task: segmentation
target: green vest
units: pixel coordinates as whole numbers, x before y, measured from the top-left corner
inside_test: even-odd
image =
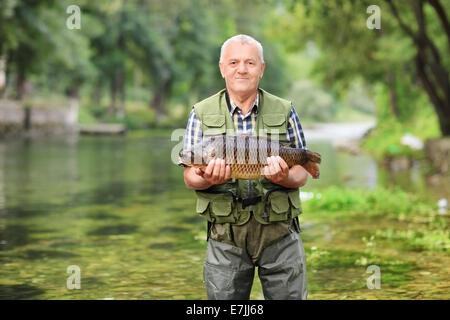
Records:
[[[265,178],[251,180],[231,179],[226,183],[212,186],[208,189],[196,191],[197,199],[196,211],[210,222],[217,223],[230,223],[238,225],[245,224],[250,218],[250,208],[252,209],[256,220],[263,224],[269,224],[273,222],[290,220],[302,213],[298,188],[288,189],[271,182]],[[273,134],[278,134],[280,140],[286,140],[287,126],[291,110],[291,102],[275,96],[259,88],[259,101],[256,128],[252,128],[257,135],[269,137]],[[194,105],[196,116],[201,122],[204,136],[210,134],[229,134],[235,131],[233,122],[228,107],[225,94],[227,90],[223,89],[216,94]],[[246,207],[247,199],[261,199],[256,203]]]

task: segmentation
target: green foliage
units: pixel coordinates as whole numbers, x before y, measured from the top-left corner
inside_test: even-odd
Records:
[[[412,229],[404,230],[387,229],[383,230],[377,230],[375,233],[376,236],[382,239],[386,239],[398,241],[400,240],[405,242],[408,246],[414,249],[439,250],[445,251],[450,249],[450,232],[444,228],[440,229],[430,230],[426,228],[422,227],[417,231]]]
[[[154,112],[151,111],[153,110],[137,110],[135,111],[126,113],[123,123],[130,129],[139,129],[148,128],[153,124],[155,120],[155,116]]]
[[[85,108],[81,107],[83,108],[79,108],[78,115],[78,123],[81,124],[93,124],[98,122],[96,118],[94,116],[90,111],[89,109]]]
[[[315,197],[303,203],[305,211],[320,215],[325,213],[330,217],[343,217],[355,215],[364,215],[371,216],[384,215],[397,218],[401,215],[428,214],[435,211],[436,207],[428,203],[423,200],[417,195],[409,193],[397,188],[391,190],[379,187],[373,190],[351,189],[346,189],[335,187],[330,187],[320,191],[320,197],[317,193]]]
[[[75,95],[82,94],[83,104],[88,104],[92,115],[100,120],[105,118],[106,106],[117,115],[126,112],[120,107],[130,102],[129,88],[136,92],[138,88],[146,92],[130,98],[143,103],[156,114],[157,121],[164,125],[174,125],[169,122],[181,123],[178,110],[175,114],[171,111],[173,106],[183,105],[189,110],[193,103],[225,87],[218,68],[220,47],[225,39],[238,33],[249,33],[263,43],[268,67],[261,86],[276,94],[284,94],[289,86],[285,75],[284,52],[279,44],[267,40],[264,31],[275,1],[266,2],[252,1],[239,5],[247,10],[236,10],[237,1],[233,0],[212,3],[208,0],[165,1],[160,0],[96,2],[81,0],[74,2],[64,1],[21,1],[7,0],[0,3],[0,58],[5,58],[10,87],[17,81],[17,92],[22,84],[28,81],[44,96],[52,92]],[[81,30],[70,30],[64,25],[68,16],[65,9],[72,4],[79,5],[81,13]],[[145,126],[154,121],[149,114],[145,115],[132,113],[122,119],[133,128]],[[80,118],[89,119],[87,110]],[[9,93],[16,88],[10,88]],[[91,101],[84,101],[89,97]]]
[[[129,130],[146,129],[152,127],[155,123],[156,115],[154,111],[141,104],[127,104],[125,108],[125,113],[123,117],[106,113],[103,117],[103,122],[120,123],[125,125]]]
[[[436,206],[423,199],[419,195],[406,192],[398,188],[388,189],[378,187],[373,190],[350,189],[331,187],[316,193],[312,199],[303,202],[304,211],[310,213],[317,221],[326,221],[344,219],[350,224],[355,223],[356,219],[384,219],[392,221],[386,228],[384,224],[379,226],[375,224],[370,229],[367,225],[366,230],[376,228],[366,236],[362,236],[362,240],[365,245],[364,254],[353,260],[356,265],[367,265],[377,262],[377,246],[386,246],[386,243],[380,244],[381,241],[394,241],[396,245],[403,245],[412,250],[441,250],[445,251],[450,249],[450,232],[448,228],[449,221],[448,217],[439,215]],[[327,252],[311,252],[311,259],[327,259]]]
[[[165,125],[182,122],[172,110],[173,106],[184,105],[187,112],[194,102],[216,92],[225,86],[217,65],[221,45],[226,38],[239,33],[249,34],[262,42],[267,67],[260,86],[273,93],[293,100],[302,118],[318,121],[344,120],[349,108],[363,114],[372,114],[374,106],[369,96],[374,88],[381,103],[377,103],[379,120],[393,117],[405,125],[417,124],[410,118],[430,102],[419,83],[416,70],[412,62],[417,53],[417,46],[401,29],[385,1],[368,1],[348,2],[325,0],[321,1],[259,0],[245,1],[229,0],[217,2],[206,0],[140,0],[101,2],[82,0],[74,1],[28,1],[6,0],[0,3],[0,56],[6,63],[9,93],[20,89],[20,84],[30,81],[35,89],[45,95],[49,92],[64,94],[90,96],[93,114],[99,118],[105,116],[101,106],[107,104],[118,114],[125,112],[120,108],[131,100],[138,100],[156,113],[156,122]],[[440,52],[446,52],[448,48],[440,22],[431,6],[426,3],[425,12],[428,33]],[[67,14],[65,10],[70,3],[80,6],[82,17],[82,30],[69,30],[65,25]],[[366,28],[367,8],[371,4],[380,5],[382,12],[382,31],[370,30]],[[415,20],[409,6],[406,6],[401,18],[415,30]],[[396,96],[397,114],[387,113],[392,93]],[[129,88],[136,88],[145,93],[130,98]],[[442,66],[450,67],[450,56],[442,54]],[[141,126],[131,114],[128,121],[132,127]],[[450,7],[442,1],[446,13]]]
[[[380,160],[386,157],[400,157],[404,156],[415,159],[420,159],[424,157],[423,150],[415,150],[408,146],[401,144],[401,139],[405,134],[410,133],[423,141],[431,138],[435,138],[440,136],[438,121],[433,109],[432,108],[423,93],[417,95],[409,114],[402,116],[402,120],[393,116],[384,87],[378,86],[376,92],[376,100],[378,108],[377,112],[378,121],[376,127],[372,129],[367,138],[362,142],[362,146],[370,153]]]
[[[314,1],[286,1],[286,10],[278,10],[272,24],[278,26],[271,31],[271,37],[280,39],[291,52],[305,49],[312,41],[319,49],[320,55],[315,61],[311,73],[339,97],[344,96],[355,81],[361,79],[369,86],[384,86],[383,94],[393,109],[398,109],[391,116],[406,124],[419,109],[433,101],[434,106],[439,110],[438,115],[442,118],[448,117],[448,107],[444,102],[438,103],[428,91],[433,90],[443,97],[448,91],[443,83],[448,83],[448,75],[450,68],[450,59],[448,53],[448,39],[437,13],[430,2],[424,1],[424,21],[428,38],[435,46],[440,57],[437,65],[425,63],[425,69],[433,67],[434,76],[428,74],[429,90],[425,91],[423,79],[419,79],[415,59],[423,46],[414,41],[399,23],[388,1],[334,1],[330,0]],[[413,1],[403,5],[397,4],[401,21],[418,37],[418,22],[413,11]],[[366,27],[366,20],[369,15],[365,12],[369,5],[379,5],[381,12],[381,30],[371,30]],[[438,1],[447,17],[450,10],[449,1]],[[442,80],[435,80],[436,73],[443,74]],[[441,123],[448,122],[448,119],[441,119]],[[430,53],[422,52],[423,57]],[[445,135],[445,129],[440,128]]]

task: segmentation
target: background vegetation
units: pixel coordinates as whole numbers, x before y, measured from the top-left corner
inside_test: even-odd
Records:
[[[349,2],[322,0],[262,0],[240,1],[188,0],[184,1],[168,0],[56,1],[4,0],[0,5],[0,56],[6,81],[0,87],[0,94],[5,98],[43,97],[48,101],[66,96],[80,98],[80,123],[117,122],[126,124],[130,129],[184,126],[191,105],[196,101],[215,92],[224,86],[217,65],[220,46],[226,38],[239,33],[250,34],[262,42],[268,67],[260,86],[274,93],[293,100],[303,122],[367,120],[376,115],[378,125],[371,138],[379,148],[373,152],[384,155],[399,152],[399,138],[408,131],[422,139],[450,134],[449,76],[450,60],[448,53],[450,44],[449,15],[449,2],[434,0],[416,0],[403,3],[388,0]],[[81,11],[81,29],[70,29],[65,26],[70,14],[65,11],[70,4],[77,4]],[[371,12],[366,9],[375,3],[380,9],[381,29],[369,29],[366,24]]]

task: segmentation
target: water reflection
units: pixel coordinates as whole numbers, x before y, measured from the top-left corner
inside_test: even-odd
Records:
[[[138,229],[137,225],[117,224],[119,225],[116,225],[101,227],[87,233],[87,235],[100,235],[98,236],[110,235],[129,234],[134,232]]]
[[[35,298],[45,292],[45,291],[37,287],[24,284],[12,285],[4,285],[0,284],[0,299],[14,299],[12,300],[21,299],[31,299]]]
[[[309,149],[318,152],[322,155],[322,162],[320,165],[320,179],[314,180],[310,178],[304,190],[316,189],[331,186],[344,186],[354,188],[366,188],[371,189],[377,186],[378,178],[377,169],[377,165],[374,159],[365,154],[355,155],[351,155],[347,153],[340,152],[334,149],[331,141],[310,141],[307,145]]]

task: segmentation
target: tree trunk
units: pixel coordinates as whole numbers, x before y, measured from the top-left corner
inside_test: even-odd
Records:
[[[108,109],[108,113],[111,115],[115,115],[116,111],[116,107],[117,91],[117,82],[116,77],[114,74],[111,78],[110,87],[110,104]]]
[[[101,76],[98,80],[96,84],[93,92],[91,98],[94,104],[95,104],[97,108],[99,104],[100,106],[103,86],[103,81],[100,79],[104,76]]]
[[[396,91],[395,75],[392,71],[388,71],[386,78],[387,85],[388,89],[391,110],[396,119],[400,118],[399,117],[398,99]]]
[[[125,115],[125,101],[126,97],[125,78],[125,70],[121,70],[119,74],[118,75],[118,80],[117,78],[118,83],[117,86],[118,84],[119,103],[118,110],[117,108],[116,114],[119,118],[123,119]]]
[[[4,56],[0,56],[0,98],[2,98],[6,88],[7,78],[6,72],[7,66],[7,58]]]
[[[155,92],[152,100],[150,106],[152,108],[156,111],[158,120],[159,119],[163,117],[166,116],[167,113],[165,109],[165,105],[168,93],[171,85],[171,81],[170,80],[166,80],[160,84]]]
[[[25,70],[19,64],[17,72],[16,85],[16,99],[21,101],[26,91],[26,81]]]
[[[79,99],[79,85],[75,83],[69,88],[68,93],[69,97],[75,99]]]

